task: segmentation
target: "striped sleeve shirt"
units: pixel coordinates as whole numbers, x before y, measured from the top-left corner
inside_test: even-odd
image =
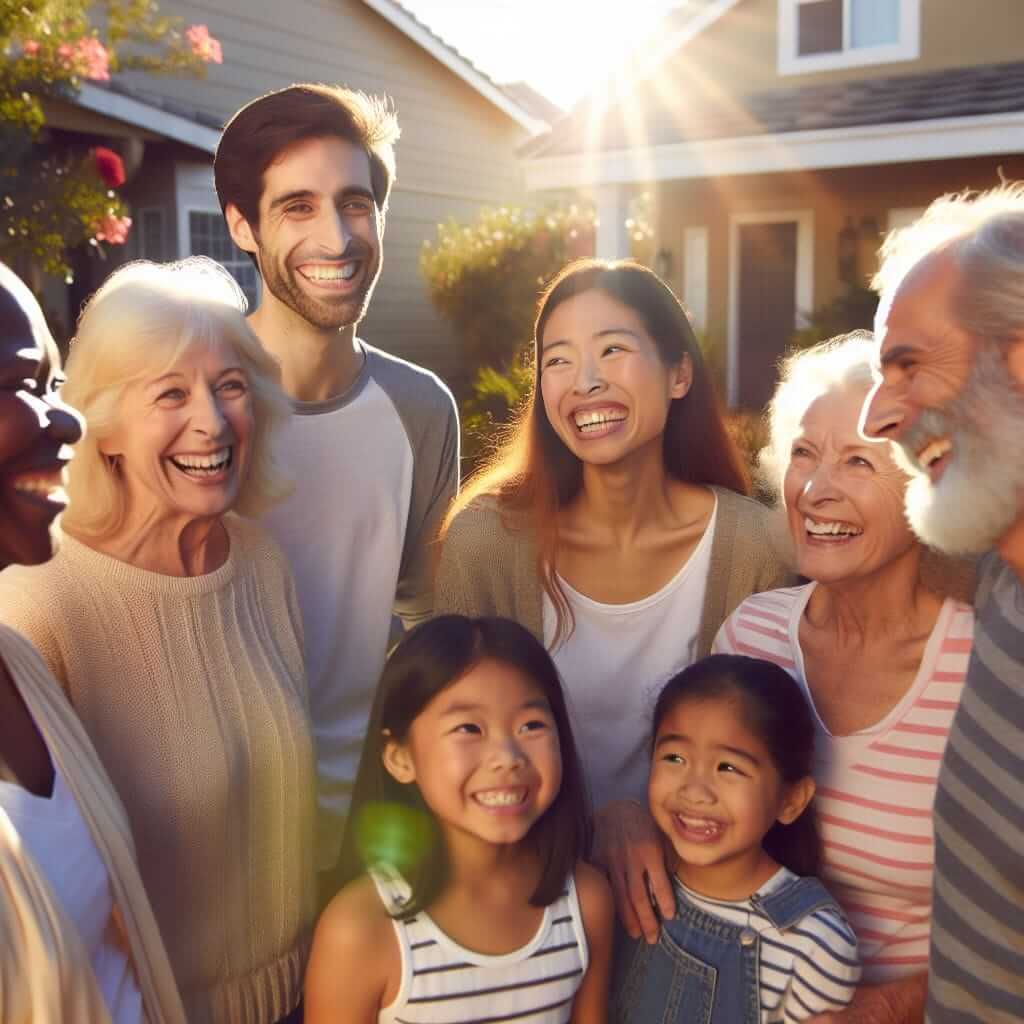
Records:
[[[865,982],[877,983],[923,973],[927,969],[934,853],[932,811],[940,760],[963,687],[973,636],[973,609],[952,600],[944,602],[928,642],[917,675],[904,697],[879,723],[847,736],[833,736],[823,725],[807,685],[797,630],[815,583],[799,587],[773,591],[748,598],[726,621],[715,640],[715,651],[763,658],[783,666],[801,684],[813,708],[816,725],[815,799],[823,845],[822,879],[845,911],[858,937]]]
[[[759,936],[759,980],[762,1024],[787,1024],[808,1019],[817,1014],[844,1009],[852,998],[861,975],[856,938],[836,906],[820,907],[804,917],[797,925],[784,931],[779,930],[751,898],[739,901],[722,901],[703,896],[681,885],[686,899],[705,912],[735,925],[752,928]],[[782,868],[753,894],[763,897],[796,878],[788,869]]]
[[[927,1013],[929,1024],[1007,1024],[1024,1020],[1024,586],[1012,569],[993,553],[982,562],[977,599],[976,639],[963,699],[953,724],[940,775],[935,804],[936,851],[934,905]]]

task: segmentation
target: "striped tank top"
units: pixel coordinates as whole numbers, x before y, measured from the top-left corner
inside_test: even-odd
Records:
[[[492,1024],[513,1020],[518,1024],[567,1024],[571,1017],[573,1000],[588,965],[588,952],[574,880],[571,876],[562,895],[545,909],[540,928],[526,946],[505,955],[486,955],[468,950],[451,939],[422,911],[406,922],[393,917],[393,925],[401,952],[402,976],[396,999],[379,1013],[378,1024]],[[379,865],[369,872],[384,904],[392,914],[405,903],[410,892],[407,884],[395,871]]]

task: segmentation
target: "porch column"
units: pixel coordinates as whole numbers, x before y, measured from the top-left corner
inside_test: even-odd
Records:
[[[616,259],[628,257],[630,253],[630,242],[625,222],[628,216],[628,195],[624,185],[606,185],[594,189],[594,195],[598,224],[596,234],[596,257],[606,259]]]

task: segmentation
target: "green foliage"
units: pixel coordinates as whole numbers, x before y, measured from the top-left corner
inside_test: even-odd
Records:
[[[452,219],[438,226],[436,243],[424,243],[419,264],[434,306],[453,327],[469,387],[455,380],[456,393],[462,392],[463,453],[474,465],[500,437],[501,429],[528,393],[533,377],[531,358],[533,324],[538,295],[546,282],[569,260],[593,254],[596,221],[591,208],[573,205],[532,211],[509,207],[483,209],[475,223],[465,226]]]
[[[595,223],[592,210],[572,206],[533,212],[507,207],[483,210],[474,225],[461,225],[453,219],[438,226],[436,243],[425,243],[419,260],[433,305],[453,326],[467,370],[482,366],[503,370],[512,365],[513,357],[530,342],[537,295],[545,282],[570,259],[592,253]]]
[[[871,330],[878,302],[877,294],[863,285],[851,284],[836,299],[814,311],[810,316],[808,326],[797,331],[791,339],[791,348],[803,349],[836,336],[858,329]]]
[[[534,377],[532,359],[527,351],[512,359],[509,369],[503,372],[489,366],[480,367],[473,382],[471,394],[462,405],[461,418],[463,429],[463,456],[474,466],[491,451],[500,438],[502,428],[527,397]]]
[[[159,16],[156,0],[0,0],[0,260],[33,264],[52,275],[69,276],[68,250],[87,241],[98,247],[123,242],[131,223],[126,208],[114,190],[123,180],[123,171],[113,183],[94,159],[89,142],[76,135],[51,133],[46,126],[45,99],[72,97],[86,80],[103,82],[119,70],[138,69],[153,73],[186,73],[204,76],[207,62],[221,62],[220,46],[201,25],[183,29],[180,19]]]

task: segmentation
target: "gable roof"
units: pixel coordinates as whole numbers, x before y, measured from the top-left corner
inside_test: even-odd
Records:
[[[548,122],[534,116],[455,48],[446,42],[400,3],[395,0],[361,0],[364,4],[389,22],[533,136],[550,128]]]

